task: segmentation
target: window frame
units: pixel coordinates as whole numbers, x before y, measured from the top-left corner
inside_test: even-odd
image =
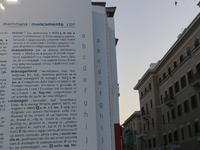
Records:
[[[161,105],[165,104],[163,102],[163,97],[161,93],[160,97],[160,101]]]
[[[166,115],[162,114],[162,123],[165,124],[165,116]]]
[[[150,123],[148,119],[147,123],[147,127],[149,131],[150,129]]]
[[[149,89],[151,89],[151,83],[149,83]]]
[[[179,85],[179,81],[176,81],[174,84],[174,90],[175,94],[179,92],[180,90]]]
[[[172,120],[175,120],[176,119],[176,115],[175,108],[172,108],[171,111],[171,116]]]
[[[182,106],[183,105],[179,104],[177,106],[177,114],[179,117],[182,116]]]
[[[168,75],[171,75],[171,67],[169,67],[168,70]]]
[[[151,98],[150,100],[150,104],[151,110],[153,107],[153,102]]]
[[[191,138],[192,138],[192,137],[191,124],[189,122],[187,125],[188,137]]]
[[[189,113],[190,110],[189,101],[188,99],[184,101],[184,111],[185,113]]]
[[[173,133],[174,137],[174,141],[177,141],[175,142],[179,141],[179,137],[178,130],[176,128],[174,131],[174,135]]]
[[[200,44],[199,39],[197,37],[194,41],[194,49],[198,48]]]
[[[170,113],[171,112],[167,111],[167,116],[168,124],[170,121]]]
[[[187,56],[191,56],[191,48],[189,46],[186,50]]]
[[[191,99],[191,108],[194,109],[198,108],[197,99],[197,97],[195,93],[194,95],[192,95],[190,99]]]
[[[169,131],[168,136],[169,143],[173,142],[172,133],[170,132]]]
[[[152,118],[152,125],[153,129],[155,125],[154,122],[154,118]]]
[[[156,147],[156,139],[154,135],[153,140],[153,147]]]
[[[184,130],[183,126],[180,127],[181,139],[184,140],[185,140],[185,137]]]
[[[187,74],[188,79],[188,83],[191,83],[191,81],[193,77],[193,69],[192,69],[188,71]]]
[[[152,148],[151,142],[151,138],[149,138],[148,141],[148,147],[151,148]]]
[[[186,79],[185,75],[183,76],[182,76],[180,80],[181,80],[181,87],[182,89],[186,87],[187,86]]]
[[[164,145],[168,145],[167,136],[166,134],[163,135]]]
[[[177,67],[177,62],[175,60],[173,63],[174,69]]]
[[[180,55],[180,63],[182,63],[184,59],[183,55]]]
[[[196,135],[200,133],[199,121],[198,120],[194,122],[194,131],[195,135]]]
[[[166,73],[164,71],[163,76],[163,81],[166,77]]]

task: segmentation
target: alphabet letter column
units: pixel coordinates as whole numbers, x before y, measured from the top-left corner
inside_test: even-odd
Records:
[[[95,7],[93,16],[93,20],[94,48],[95,69],[95,76],[96,98],[97,126],[97,130],[98,138],[97,136],[98,142],[98,150],[111,150],[112,148],[111,124],[110,108],[109,91],[109,85],[108,66],[108,62],[107,47],[108,49],[107,42],[107,33],[105,13],[105,8],[101,7]]]

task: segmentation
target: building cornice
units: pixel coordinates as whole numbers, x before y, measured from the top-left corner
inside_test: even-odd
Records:
[[[123,124],[123,127],[126,123],[127,125],[129,121],[136,117],[140,117],[140,111],[136,111],[126,120],[125,121]]]

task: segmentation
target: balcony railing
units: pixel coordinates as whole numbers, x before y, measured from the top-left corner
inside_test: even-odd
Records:
[[[149,119],[149,115],[146,111],[142,111],[142,118],[146,120],[148,120]]]
[[[193,75],[189,80],[190,85],[193,87],[200,87],[200,73],[197,73]]]
[[[164,104],[169,106],[173,106],[175,102],[173,95],[167,95],[164,99]]]
[[[147,137],[146,132],[142,132],[138,134],[138,139],[147,140]]]
[[[142,100],[149,92],[150,94],[151,88],[149,88],[148,90],[147,88],[147,92],[146,90],[144,94],[140,96],[140,100]]]

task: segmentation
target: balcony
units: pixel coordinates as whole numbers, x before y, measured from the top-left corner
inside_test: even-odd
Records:
[[[200,73],[197,73],[193,75],[189,80],[190,85],[195,88],[200,88]]]
[[[147,140],[147,137],[146,132],[142,132],[138,134],[138,139],[145,140]]]
[[[144,111],[142,111],[142,117],[144,120],[148,120],[150,117],[148,113]]]
[[[157,83],[157,87],[160,87],[164,82],[165,84],[165,80],[166,82],[171,76],[172,75],[168,73],[165,78],[164,76],[163,79],[161,77],[158,84]]]
[[[164,104],[169,106],[170,107],[174,106],[175,102],[174,97],[171,95],[167,95],[164,99]]]
[[[149,92],[150,94],[151,89],[151,88],[146,91],[145,92],[140,98],[140,102],[146,95],[148,95]]]

